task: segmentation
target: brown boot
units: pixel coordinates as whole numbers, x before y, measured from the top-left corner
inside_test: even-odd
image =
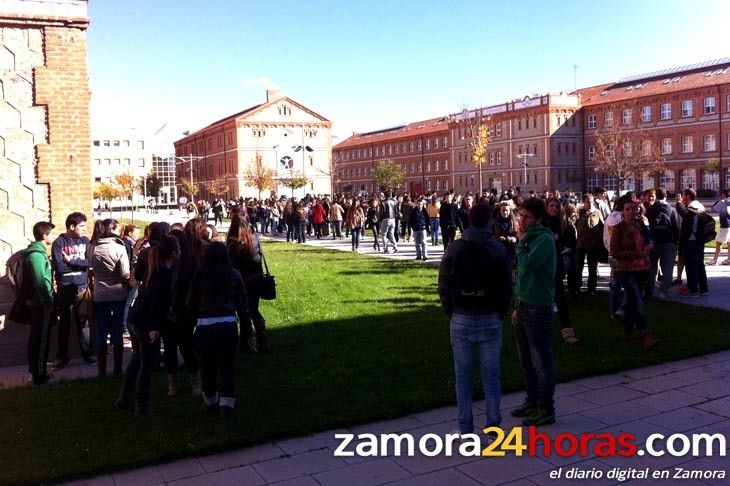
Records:
[[[168,391],[167,396],[176,396],[178,387],[178,373],[167,373],[168,383]]]
[[[647,328],[642,331],[641,336],[641,342],[644,350],[647,351],[651,349],[659,343],[659,340],[652,335],[651,330]]]
[[[124,351],[123,344],[114,344],[113,347],[113,376],[121,376],[123,373],[123,357]]]
[[[100,347],[96,347],[96,351],[98,370],[98,377],[107,377],[107,345]]]
[[[264,353],[271,353],[271,348],[268,341],[268,336],[266,331],[265,320],[263,319],[252,319],[256,335],[257,351]]]

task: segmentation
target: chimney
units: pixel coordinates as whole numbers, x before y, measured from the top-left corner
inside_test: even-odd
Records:
[[[275,101],[284,98],[284,96],[283,92],[279,89],[267,89],[266,92],[267,99],[267,103]]]

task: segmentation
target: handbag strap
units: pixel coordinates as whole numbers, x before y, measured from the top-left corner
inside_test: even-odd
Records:
[[[258,251],[265,269],[265,275],[270,275],[267,263],[261,248],[260,239],[259,241],[257,237]]]

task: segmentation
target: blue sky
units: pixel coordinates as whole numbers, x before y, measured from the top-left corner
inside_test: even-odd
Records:
[[[89,7],[91,22],[88,34],[89,72],[92,95],[92,126],[156,128],[167,122],[172,137],[187,129],[195,130],[215,120],[265,100],[265,86],[278,86],[289,96],[331,120],[340,140],[354,131],[364,131],[459,111],[464,107],[491,105],[530,94],[572,90],[574,83],[573,65],[577,65],[577,86],[590,86],[629,75],[730,56],[730,35],[720,21],[730,18],[729,0],[461,1],[368,1],[280,0],[275,2],[248,0],[91,0]]]

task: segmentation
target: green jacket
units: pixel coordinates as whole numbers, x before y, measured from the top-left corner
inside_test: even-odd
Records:
[[[53,303],[53,296],[51,263],[48,258],[46,248],[43,242],[32,242],[27,248],[25,253],[27,253],[25,271],[25,278],[30,278],[33,286],[33,297],[28,300],[28,305],[50,307]]]
[[[550,230],[541,224],[534,224],[519,242],[516,249],[517,261],[517,272],[515,290],[515,295],[518,301],[535,306],[547,306],[553,304],[555,289],[556,253],[555,244]]]

